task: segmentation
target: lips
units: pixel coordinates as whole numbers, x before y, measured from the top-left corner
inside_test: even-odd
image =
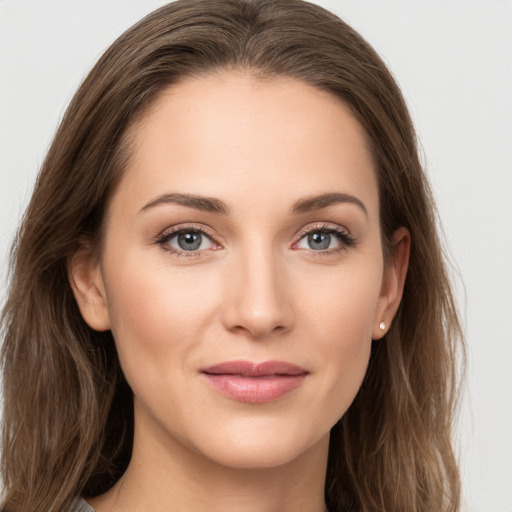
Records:
[[[276,400],[290,393],[301,385],[309,372],[301,367],[290,363],[279,361],[269,361],[258,363],[247,361],[229,361],[201,369],[201,373],[212,388],[224,395],[239,401],[249,403],[264,403]]]

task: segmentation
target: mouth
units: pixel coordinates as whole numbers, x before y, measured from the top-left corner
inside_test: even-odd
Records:
[[[243,402],[256,404],[270,402],[289,394],[301,385],[310,372],[296,365],[280,361],[269,361],[258,363],[247,361],[229,361],[201,369],[200,372],[213,389],[230,398]]]

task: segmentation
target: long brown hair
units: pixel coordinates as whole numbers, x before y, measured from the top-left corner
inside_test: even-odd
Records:
[[[326,503],[331,511],[445,512],[459,509],[460,480],[451,442],[452,419],[456,400],[456,354],[462,338],[437,229],[437,221],[431,193],[419,160],[414,129],[400,90],[378,55],[353,29],[323,8],[298,0],[179,0],[153,12],[121,36],[100,59],[76,93],[64,117],[45,160],[13,248],[10,292],[2,316],[3,347],[2,352],[4,405],[2,471],[4,486],[3,509],[10,512],[65,511],[75,496],[93,496],[108,490],[121,476],[130,460],[133,430],[132,395],[120,369],[111,333],[94,332],[82,319],[67,279],[66,262],[80,243],[99,244],[105,209],[130,155],[129,127],[148,109],[163,90],[187,77],[221,70],[242,69],[259,77],[286,76],[302,80],[336,96],[349,107],[367,132],[379,182],[383,243],[386,248],[394,231],[402,225],[410,230],[412,241],[410,263],[402,303],[386,338],[374,343],[367,376],[351,407],[332,430],[325,490]]]

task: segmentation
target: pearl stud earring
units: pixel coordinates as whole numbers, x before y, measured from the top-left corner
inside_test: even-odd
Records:
[[[386,326],[384,321],[383,321],[379,324],[379,328],[382,330],[385,330]]]

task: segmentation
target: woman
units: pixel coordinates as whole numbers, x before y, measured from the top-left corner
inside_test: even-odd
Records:
[[[3,315],[4,427],[3,450],[4,510],[12,512],[40,510],[153,510],[456,511],[459,505],[459,478],[450,440],[455,391],[455,353],[461,336],[436,230],[433,202],[418,157],[413,127],[397,85],[375,52],[346,24],[321,8],[296,0],[181,0],[155,11],[120,37],[97,63],[71,102],[44,163],[15,246],[11,290]]]

